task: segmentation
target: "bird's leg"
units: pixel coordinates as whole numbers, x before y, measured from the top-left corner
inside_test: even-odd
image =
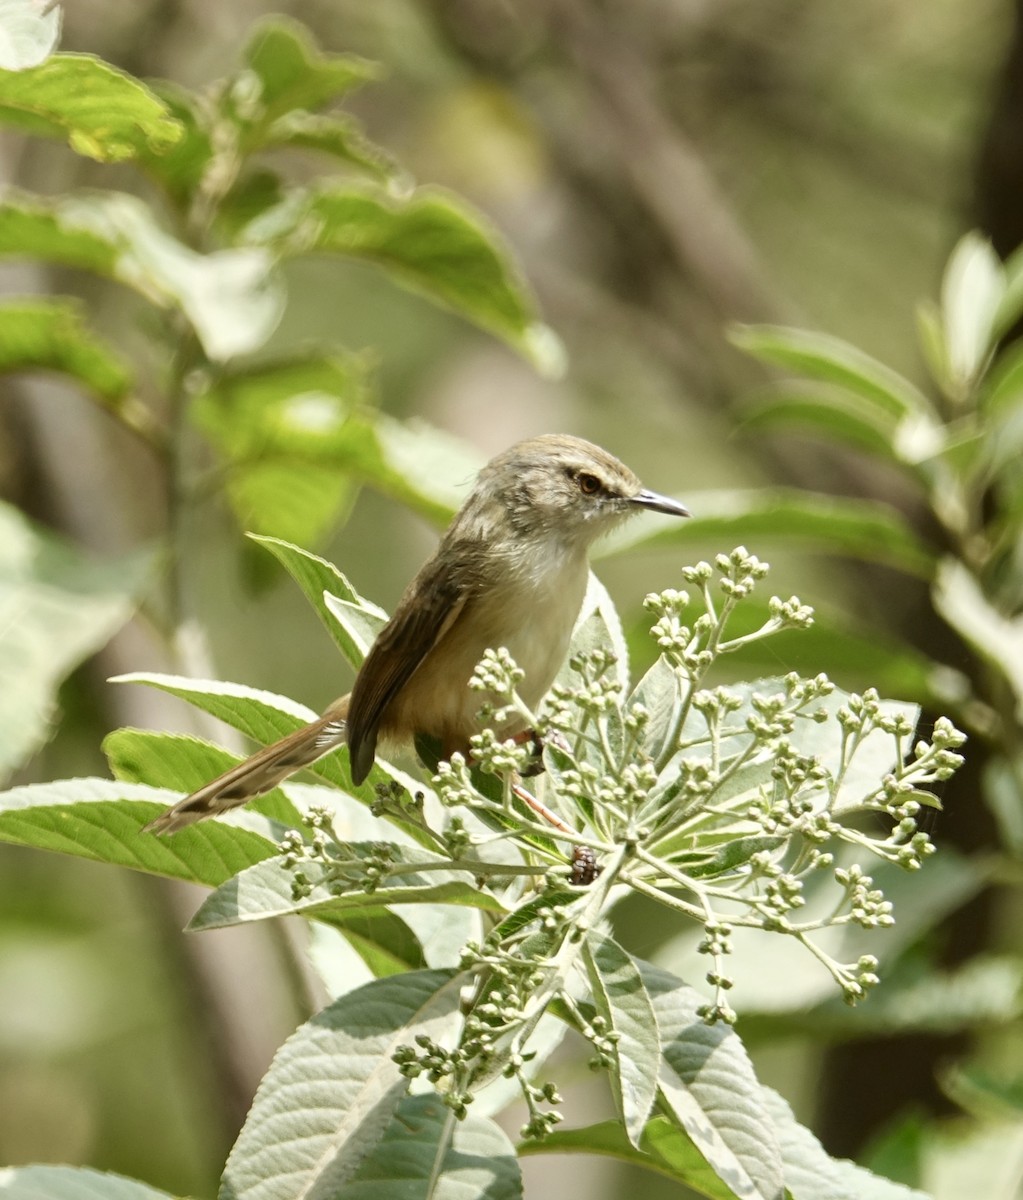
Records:
[[[579,833],[522,785],[521,778],[539,774],[544,770],[541,754],[544,744],[568,747],[560,734],[555,732],[544,738],[533,729],[528,729],[516,734],[511,739],[517,744],[531,742],[535,761],[511,782],[511,791],[514,796],[555,829],[570,836],[579,837]],[[572,859],[571,883],[582,885],[591,883],[601,871],[590,847],[576,846]]]
[[[518,782],[512,781],[511,788],[514,795],[534,812],[563,833],[578,836],[578,832],[566,823],[556,814]]]
[[[527,778],[543,773],[542,750],[546,740],[534,729],[530,728],[512,735],[511,740],[518,745],[529,743],[533,760],[520,774],[520,778]],[[578,833],[518,782],[513,782],[511,786],[513,794],[547,822],[563,832],[571,834]]]

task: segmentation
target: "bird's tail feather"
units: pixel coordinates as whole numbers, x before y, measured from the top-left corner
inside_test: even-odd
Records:
[[[345,740],[346,722],[329,709],[324,716],[278,741],[265,747],[199,789],[143,827],[142,833],[164,834],[174,832],[204,818],[240,805],[271,790],[293,773],[311,764]]]

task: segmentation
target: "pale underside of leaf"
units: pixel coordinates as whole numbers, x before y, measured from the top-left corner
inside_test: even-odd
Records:
[[[449,971],[420,971],[378,980],[341,998],[312,1018],[282,1045],[260,1087],[245,1125],[228,1159],[219,1200],[322,1200],[338,1194],[385,1133],[408,1085],[390,1056],[416,1034],[442,1039],[457,1026],[460,979]]]

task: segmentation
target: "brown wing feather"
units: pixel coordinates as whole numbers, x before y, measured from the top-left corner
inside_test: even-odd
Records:
[[[365,778],[373,764],[378,736],[392,701],[459,616],[471,592],[471,574],[461,568],[460,558],[449,551],[442,562],[437,555],[424,566],[402,597],[391,619],[378,636],[362,665],[351,694],[347,731],[352,777],[357,785]]]

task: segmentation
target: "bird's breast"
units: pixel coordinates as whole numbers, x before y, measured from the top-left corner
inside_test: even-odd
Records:
[[[588,569],[586,555],[547,545],[512,556],[504,569],[467,599],[463,610],[396,698],[389,723],[397,733],[429,733],[450,747],[462,744],[479,728],[477,713],[489,697],[468,688],[468,681],[487,649],[506,648],[525,675],[517,689],[524,702],[534,710],[552,683],[568,651],[571,635],[586,592]],[[524,725],[521,721],[501,727],[501,734],[515,733]]]

